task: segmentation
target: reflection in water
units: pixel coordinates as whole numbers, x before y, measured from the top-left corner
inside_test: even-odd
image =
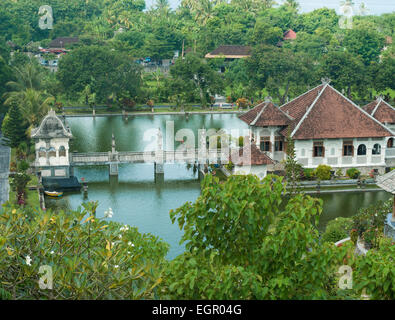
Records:
[[[173,258],[184,251],[184,246],[179,244],[182,234],[177,224],[172,224],[168,212],[179,207],[188,201],[194,202],[200,194],[200,184],[198,180],[198,174],[184,164],[165,164],[164,169],[164,180],[155,181],[154,164],[130,164],[119,166],[119,177],[109,177],[108,166],[79,167],[74,169],[79,181],[83,176],[89,185],[87,199],[82,192],[66,194],[63,199],[55,200],[46,199],[48,208],[55,207],[76,209],[85,201],[99,201],[99,206],[97,212],[98,217],[104,217],[104,211],[111,207],[115,213],[111,220],[137,227],[140,232],[154,234],[170,244],[169,260]],[[188,122],[184,116],[149,116],[129,117],[129,121],[123,121],[121,117],[73,118],[68,119],[74,137],[72,150],[82,152],[91,152],[96,151],[105,152],[111,150],[111,135],[114,131],[118,151],[142,151],[151,142],[143,141],[144,130],[160,127],[165,134],[166,121],[174,120],[175,128],[175,134],[180,128],[192,128],[197,139],[197,130],[201,128],[210,128],[243,129],[247,127],[234,115],[219,115],[190,115]],[[347,217],[354,215],[359,208],[368,206],[380,200],[386,200],[390,198],[389,194],[383,191],[370,192],[322,194],[317,196],[324,200],[324,208],[319,227],[322,232],[328,221],[340,216]]]

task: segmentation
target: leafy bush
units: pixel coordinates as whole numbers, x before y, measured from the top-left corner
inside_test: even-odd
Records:
[[[232,161],[228,161],[230,162],[226,164],[225,167],[228,171],[232,171],[234,167],[234,163]]]
[[[395,300],[395,272],[393,266],[393,261],[395,254],[395,246],[393,241],[388,238],[381,238],[379,243],[377,249],[369,251],[367,255],[359,257],[356,266],[356,272],[354,273],[355,279],[355,289],[361,292],[366,288],[366,293],[370,296],[372,300],[381,299]]]
[[[20,299],[158,299],[156,286],[161,282],[160,268],[168,249],[168,245],[158,240],[158,238],[148,234],[140,234],[137,229],[95,217],[97,202],[83,203],[84,210],[66,213],[62,212],[57,213],[38,211],[29,207],[22,209],[13,206],[9,203],[5,205],[0,213],[0,298]],[[52,266],[53,290],[40,289],[38,282],[40,276],[40,266]]]
[[[334,243],[343,239],[349,237],[353,224],[353,220],[350,218],[339,217],[329,222],[322,236],[322,240],[325,242],[330,242]]]
[[[331,177],[331,172],[332,168],[330,166],[326,165],[319,165],[314,172],[316,177],[320,180],[329,180]]]
[[[304,170],[303,168],[303,177],[301,177],[307,180],[313,180],[315,177],[315,173],[314,169],[309,168],[305,168]]]
[[[361,172],[357,169],[355,168],[352,168],[348,169],[346,173],[348,177],[352,179],[356,179],[360,176]]]
[[[373,247],[377,247],[377,240],[382,233],[383,233],[385,221],[388,214],[392,209],[393,199],[385,202],[380,202],[367,208],[363,208],[359,210],[358,214],[352,217],[353,222],[352,229],[355,229],[358,236],[362,238],[368,246]]]

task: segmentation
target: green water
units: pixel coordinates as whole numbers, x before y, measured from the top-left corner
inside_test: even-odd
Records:
[[[178,208],[187,201],[195,201],[200,194],[200,185],[197,174],[183,164],[165,164],[164,169],[164,181],[155,181],[153,164],[127,164],[119,166],[119,177],[110,179],[108,175],[108,167],[104,166],[75,168],[75,174],[80,180],[83,176],[89,183],[88,198],[84,198],[82,192],[67,194],[60,200],[47,200],[47,207],[56,206],[66,208],[77,209],[83,201],[99,200],[97,216],[103,217],[104,211],[111,207],[114,213],[111,220],[138,227],[140,232],[149,232],[161,238],[170,244],[169,259],[173,258],[184,251],[184,246],[179,244],[182,234],[177,224],[172,224],[169,215],[169,210]],[[144,141],[144,131],[160,127],[165,134],[166,121],[174,120],[175,132],[184,128],[190,128],[197,134],[197,129],[206,128],[244,129],[247,127],[235,115],[229,114],[219,115],[191,115],[187,121],[184,116],[141,116],[125,121],[120,117],[99,117],[95,119],[87,117],[67,118],[75,138],[72,144],[72,150],[80,152],[109,151],[111,147],[111,133],[115,134],[118,151],[142,151],[149,145],[151,141]],[[329,220],[341,216],[345,217],[352,216],[359,208],[368,206],[380,200],[386,200],[390,198],[389,194],[383,191],[376,192],[339,193],[318,195],[324,200],[323,212],[319,227],[322,231]]]

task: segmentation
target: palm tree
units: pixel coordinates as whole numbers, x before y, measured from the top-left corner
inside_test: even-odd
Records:
[[[28,88],[21,91],[14,91],[6,93],[5,96],[6,99],[4,103],[7,107],[14,103],[18,104],[23,114],[24,118],[29,124],[31,126],[37,126],[40,122],[43,117],[47,114],[49,109],[55,98],[45,92],[38,91],[32,88]]]
[[[298,9],[300,5],[299,4],[296,0],[285,0],[284,2],[284,6],[288,7],[292,9],[296,10]]]
[[[369,8],[365,5],[366,4],[362,2],[360,5],[359,9],[361,17],[362,16],[364,16],[368,14],[369,10]]]
[[[9,91],[19,91],[27,89],[34,89],[38,90],[41,89],[42,83],[42,78],[43,74],[38,65],[31,60],[30,62],[20,67],[13,67],[13,73],[16,77],[16,80],[6,83],[6,86],[12,90]]]

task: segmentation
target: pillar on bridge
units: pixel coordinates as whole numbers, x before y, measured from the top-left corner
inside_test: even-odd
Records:
[[[110,153],[109,151],[109,175],[112,176],[118,176],[118,162],[119,164],[118,157],[118,152],[116,152],[115,147],[116,147],[115,142],[115,138],[113,133],[112,136],[112,149]]]
[[[155,154],[154,170],[155,172],[155,182],[159,180],[163,180],[162,176],[161,178],[157,176],[160,175],[164,176],[164,161],[163,142],[163,136],[161,132],[160,128],[158,128],[157,141],[157,146]]]

